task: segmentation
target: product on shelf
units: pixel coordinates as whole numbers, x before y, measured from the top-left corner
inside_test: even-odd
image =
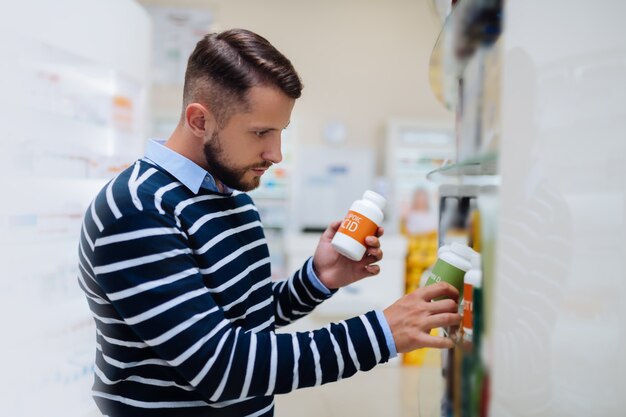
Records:
[[[405,284],[405,293],[409,293],[425,285],[430,269],[437,259],[437,230],[433,230],[407,236],[409,246],[406,261]],[[403,364],[418,366],[439,364],[439,355],[429,355],[430,349],[424,348],[403,354]],[[437,329],[431,329],[431,335],[438,335]]]
[[[470,259],[476,252],[471,248],[455,242],[450,245],[446,245],[440,248],[438,258],[431,272],[426,285],[431,285],[442,281],[447,282],[455,287],[459,292],[461,297],[463,293],[463,278],[466,272],[471,269]]]
[[[483,301],[480,278],[482,274],[479,252],[483,246],[479,206],[482,188],[459,186],[452,188],[443,188],[443,196],[441,202],[442,210],[439,229],[443,235],[439,240],[442,244],[438,251],[439,257],[437,261],[446,263],[445,271],[452,271],[449,281],[458,288],[460,293],[460,312],[464,313],[464,330],[458,333],[456,328],[440,330],[456,340],[459,344],[453,349],[442,351],[441,358],[442,374],[445,382],[440,411],[442,416],[480,416],[481,408],[486,409],[486,405],[482,399],[488,395],[487,381],[488,369],[479,354],[480,341],[484,327],[482,311]],[[442,279],[440,271],[436,264],[428,274],[425,285],[435,283]],[[471,315],[478,303],[478,313]]]
[[[478,188],[474,186],[468,186],[448,187],[442,186],[440,204],[441,213],[439,227],[439,245],[441,246],[455,242],[473,247],[475,246],[476,231],[477,219],[476,208],[477,204],[475,195],[478,193]]]
[[[462,303],[463,309],[463,340],[472,342],[473,332],[473,314],[474,292],[476,288],[481,288],[482,284],[482,272],[480,255],[477,253],[471,257],[471,269],[464,275],[464,294]]]

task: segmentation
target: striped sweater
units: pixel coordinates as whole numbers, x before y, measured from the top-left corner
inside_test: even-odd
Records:
[[[388,360],[391,354],[375,311],[310,332],[276,334],[274,330],[305,315],[330,296],[312,284],[306,264],[286,281],[272,282],[268,249],[258,211],[246,193],[221,194],[200,188],[196,194],[166,171],[143,158],[110,181],[96,197],[85,214],[79,245],[79,284],[85,293],[96,324],[96,351],[93,396],[103,414],[111,416],[273,416],[273,395],[339,380]]]

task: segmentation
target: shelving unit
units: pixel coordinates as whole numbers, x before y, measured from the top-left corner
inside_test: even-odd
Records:
[[[490,398],[470,416],[621,416],[626,406],[624,377],[626,366],[621,350],[626,334],[626,317],[620,306],[626,287],[624,276],[626,269],[626,225],[624,208],[626,168],[626,38],[623,31],[626,4],[608,1],[563,3],[520,0],[501,1],[506,22],[501,37],[493,39],[491,29],[467,30],[481,16],[492,16],[494,1],[460,0],[445,23],[431,59],[431,86],[442,103],[457,114],[457,161],[429,173],[430,180],[449,190],[468,190],[476,184],[481,225],[483,269],[483,326],[478,354],[484,390],[476,384],[462,387],[461,402],[448,399],[455,386],[455,378],[466,369],[447,368],[440,396],[447,399],[441,408],[425,410],[422,416],[457,416],[467,393],[473,398]],[[487,40],[478,42],[472,55],[458,54],[472,38],[471,33],[487,33]],[[466,139],[479,138],[483,145],[472,148]],[[492,7],[488,13],[475,13],[482,6]]]
[[[448,163],[439,168],[429,172],[427,175],[427,179],[436,183],[460,182],[473,185],[500,185],[500,177],[497,172],[498,156],[498,152],[492,151],[455,163]]]
[[[442,400],[438,407],[423,407],[420,416],[481,416],[480,410],[489,406],[482,394],[489,391],[488,343],[489,315],[492,311],[490,288],[493,284],[494,240],[492,232],[496,213],[485,209],[485,200],[493,201],[498,192],[501,181],[499,169],[500,155],[499,145],[500,129],[499,112],[495,111],[499,102],[499,47],[497,40],[500,30],[501,0],[459,0],[445,19],[441,32],[432,51],[430,65],[430,85],[437,99],[448,109],[456,113],[456,146],[454,158],[426,175],[427,179],[438,186],[441,195],[439,237],[440,244],[450,241],[467,242],[483,255],[483,283],[482,314],[476,314],[475,335],[450,351],[443,352],[440,372],[443,381],[433,381],[432,385]],[[425,393],[420,389],[420,402],[429,403]],[[428,389],[428,395],[433,395],[433,389]],[[451,218],[456,219],[451,227]],[[434,378],[432,368],[429,374]]]
[[[495,42],[501,31],[499,14],[501,9],[502,0],[459,0],[446,17],[431,54],[429,69],[429,78],[432,91],[440,102],[450,110],[455,111],[459,102],[458,95],[459,81],[469,60],[479,46],[489,45]]]

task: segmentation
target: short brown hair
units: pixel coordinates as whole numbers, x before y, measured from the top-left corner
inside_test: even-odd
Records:
[[[236,109],[246,105],[246,94],[252,86],[267,85],[277,87],[289,97],[296,99],[300,97],[303,86],[297,73],[289,60],[264,38],[250,31],[242,29],[232,29],[217,33],[208,34],[199,41],[189,58],[185,76],[183,99],[183,109],[192,102],[199,102],[208,106],[221,126],[225,124]]]

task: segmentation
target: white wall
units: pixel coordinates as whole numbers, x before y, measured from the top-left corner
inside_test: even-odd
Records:
[[[626,288],[626,142],[626,2],[614,0],[591,2],[511,0],[506,2],[503,63],[502,136],[500,165],[502,180],[494,303],[492,404],[491,415],[500,417],[623,416],[626,405],[626,362],[623,350],[626,339],[626,315],[624,311]]]
[[[95,326],[86,301],[77,281],[78,258],[77,249],[82,216],[92,198],[112,174],[104,160],[125,149],[135,150],[142,147],[145,125],[141,120],[146,108],[145,97],[150,39],[150,21],[144,10],[131,0],[25,0],[1,6],[0,21],[0,187],[0,313],[2,319],[2,339],[0,355],[3,359],[0,392],[2,415],[24,417],[39,415],[80,417],[96,415],[96,407],[90,395],[95,353]],[[115,98],[128,100],[124,115],[132,117],[132,122],[122,127],[116,120]]]
[[[427,0],[325,0],[311,1],[267,0],[263,1],[245,0],[140,0],[141,4],[207,8],[214,11],[217,30],[235,27],[243,27],[257,32],[267,38],[291,60],[303,79],[305,89],[294,110],[298,139],[305,144],[323,144],[323,128],[331,121],[339,121],[345,124],[347,129],[346,145],[374,147],[382,154],[385,123],[390,116],[452,123],[452,114],[436,101],[428,83],[428,61],[439,30],[439,23]],[[180,115],[180,88],[159,88],[153,92],[155,116]],[[378,159],[380,173],[382,157]]]

